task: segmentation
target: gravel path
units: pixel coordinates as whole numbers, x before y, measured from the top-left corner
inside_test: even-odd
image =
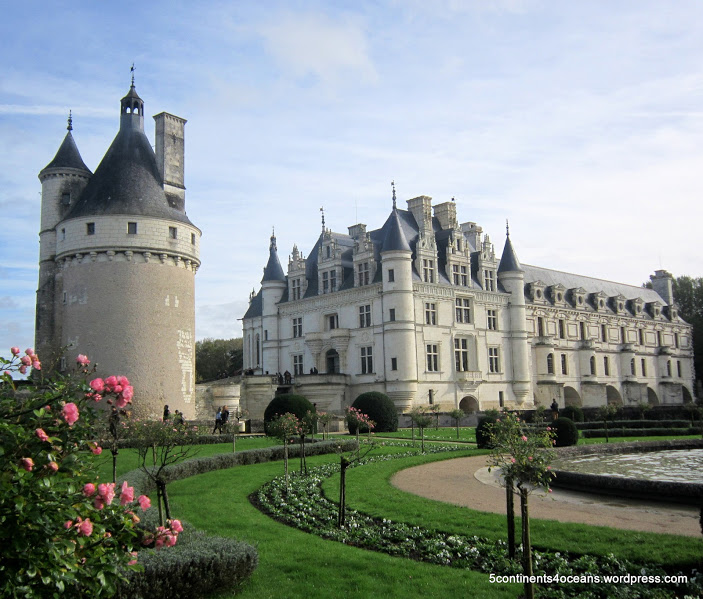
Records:
[[[700,537],[699,512],[696,508],[594,495],[554,489],[553,493],[534,492],[530,497],[530,515],[536,518],[590,524],[622,529]],[[391,483],[397,488],[423,497],[467,507],[481,511],[497,513],[505,513],[505,490],[499,485],[495,472],[487,473],[486,456],[476,456],[430,463],[401,471],[392,476]],[[519,500],[516,496],[516,515],[519,515]]]

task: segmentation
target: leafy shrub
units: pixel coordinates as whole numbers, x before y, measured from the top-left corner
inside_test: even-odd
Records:
[[[635,437],[652,436],[668,436],[691,435],[696,435],[701,434],[701,427],[679,428],[665,428],[660,428],[609,428],[607,432],[610,437],[626,437],[631,436]],[[600,429],[595,429],[583,430],[582,434],[584,438],[598,438],[607,436],[604,428]]]
[[[496,423],[497,419],[491,416],[485,416],[480,419],[476,428],[476,433],[477,447],[480,449],[488,449],[492,448],[491,439],[491,432],[492,426]]]
[[[352,406],[366,415],[375,423],[374,432],[395,432],[398,428],[398,414],[394,402],[386,395],[379,392],[368,392],[359,395],[353,403]],[[352,434],[356,434],[356,427],[350,424],[349,431]],[[367,432],[362,429],[362,432]]]
[[[560,410],[560,417],[564,417],[569,419],[575,422],[584,422],[584,412],[580,407],[576,406],[567,406]]]
[[[690,420],[616,420],[609,422],[609,428],[614,428],[618,427],[632,429],[665,428],[681,428],[686,429],[691,426]],[[578,427],[580,430],[599,429],[603,428],[603,420],[594,422],[579,423]]]
[[[264,424],[267,434],[270,434],[268,428],[268,424],[274,420],[277,415],[283,415],[287,413],[294,414],[299,420],[303,419],[308,411],[312,412],[316,411],[315,407],[303,396],[295,394],[282,394],[274,397],[265,410],[264,415]]]
[[[550,425],[555,432],[555,445],[558,447],[577,445],[579,437],[579,433],[577,427],[571,419],[564,417],[559,417]]]

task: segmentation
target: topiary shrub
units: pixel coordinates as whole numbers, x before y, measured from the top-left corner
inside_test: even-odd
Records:
[[[490,436],[492,426],[496,423],[497,419],[491,416],[485,416],[480,419],[476,428],[476,433],[477,447],[480,449],[491,449],[492,447]]]
[[[575,445],[578,443],[579,435],[578,429],[571,419],[564,417],[559,417],[550,425],[555,432],[555,445],[558,447],[562,447]]]
[[[374,432],[395,432],[398,428],[398,414],[394,402],[386,395],[379,392],[369,392],[359,395],[353,403],[352,406],[368,416],[375,423]],[[356,427],[350,424],[349,429],[350,434],[356,434]],[[367,432],[363,430],[359,432]]]
[[[295,394],[282,394],[274,397],[265,410],[264,415],[264,425],[266,433],[269,434],[268,428],[268,424],[274,420],[276,415],[283,415],[287,413],[292,413],[300,420],[305,417],[307,411],[316,412],[315,407],[303,396]]]
[[[560,410],[560,416],[570,419],[574,422],[584,422],[584,412],[580,407],[576,406],[567,406]]]

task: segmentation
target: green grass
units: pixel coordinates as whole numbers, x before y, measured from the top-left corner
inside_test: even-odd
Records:
[[[459,437],[457,440],[457,432],[455,427],[443,427],[436,429],[432,427],[425,428],[425,440],[438,441],[476,443],[475,431],[475,427],[460,427],[459,432]],[[412,429],[408,428],[402,428],[397,431],[390,433],[379,433],[373,436],[378,438],[383,437],[410,440],[412,437]],[[416,443],[420,441],[420,432],[416,427],[415,434]]]
[[[262,514],[248,502],[248,496],[273,477],[283,474],[282,461],[214,472],[171,483],[169,491],[175,514],[209,533],[237,538],[255,545],[259,552],[259,566],[251,578],[235,595],[244,599],[288,599],[298,597],[326,599],[330,597],[359,598],[377,597],[404,599],[411,597],[443,598],[456,597],[516,598],[521,590],[521,585],[501,585],[488,583],[488,575],[422,563],[355,548],[307,534],[279,523]],[[308,460],[310,465],[339,460],[336,455],[316,457]],[[217,595],[217,599],[228,599],[235,596],[231,592]]]
[[[505,517],[501,514],[487,513],[415,496],[390,485],[390,478],[398,470],[436,460],[438,456],[419,456],[396,461],[373,464],[347,471],[347,500],[349,507],[371,515],[442,531],[481,536],[493,539],[505,539]],[[612,528],[543,520],[531,519],[532,543],[538,548],[577,553],[590,553],[598,555],[613,553],[618,557],[635,561],[656,563],[669,567],[696,566],[703,558],[703,548],[698,538],[611,529]],[[328,497],[335,498],[338,494],[339,478],[335,476],[326,481],[323,488]],[[476,451],[464,453],[476,455],[483,452]]]
[[[680,440],[700,439],[701,435],[677,435],[673,436],[641,436],[619,437],[610,437],[610,443],[640,442],[649,441]],[[594,438],[579,438],[579,445],[588,445],[593,444],[606,443],[605,437],[598,437]]]

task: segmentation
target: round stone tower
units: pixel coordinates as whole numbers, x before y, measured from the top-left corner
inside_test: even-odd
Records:
[[[36,346],[51,355],[58,355],[62,347],[69,346],[68,360],[83,352],[98,366],[98,375],[122,374],[128,377],[134,386],[133,410],[139,417],[160,418],[165,404],[182,411],[187,419],[195,416],[195,371],[194,356],[195,330],[194,277],[200,265],[199,250],[201,231],[186,217],[183,178],[185,120],[163,112],[156,116],[156,155],[144,131],[144,105],[133,84],[121,103],[119,132],[93,175],[81,161],[70,131],[56,157],[40,174],[42,185],[41,265],[37,309]],[[73,184],[67,195],[67,180]],[[62,151],[67,144],[73,153]],[[59,362],[57,368],[67,367]]]

